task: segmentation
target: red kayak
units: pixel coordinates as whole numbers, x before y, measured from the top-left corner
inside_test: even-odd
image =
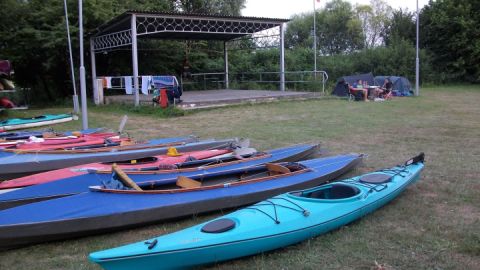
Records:
[[[46,132],[43,138],[33,138],[40,141],[35,142],[35,141],[31,139],[27,139],[9,140],[0,139],[0,149],[10,147],[10,149],[28,149],[35,150],[39,146],[51,146],[55,145],[58,146],[62,144],[67,144],[83,142],[94,139],[103,138],[108,138],[117,136],[118,134],[111,132],[102,132],[87,134],[82,134],[77,131],[77,134],[66,136],[59,136],[55,134],[50,135],[53,137],[45,137],[49,134]],[[29,144],[29,146],[25,145],[18,147],[12,147],[22,144]],[[49,147],[46,148],[49,149]]]
[[[3,148],[15,146],[18,142],[17,141],[13,141],[12,143],[12,141],[0,140],[0,149],[4,149]]]
[[[67,168],[44,172],[6,181],[0,182],[0,189],[8,189],[29,186],[53,181],[75,176],[86,174],[88,173],[88,169],[99,170],[111,170],[112,163],[91,163]],[[175,156],[168,155],[161,155],[133,160],[121,161],[115,163],[123,170],[148,168],[166,166],[184,162],[191,160],[200,160],[210,158],[221,155],[227,154],[232,152],[232,150],[224,149],[215,149],[211,150],[207,150],[179,153]]]
[[[46,150],[61,149],[87,146],[105,144],[105,139],[109,139],[112,142],[116,142],[129,141],[129,138],[120,138],[114,133],[100,133],[96,134],[88,135],[84,135],[77,137],[73,136],[71,137],[49,138],[41,139],[41,142],[29,141],[22,142],[17,144],[15,148],[11,148],[9,149],[32,150]]]

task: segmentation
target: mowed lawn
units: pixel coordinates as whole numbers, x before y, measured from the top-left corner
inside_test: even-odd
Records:
[[[397,98],[387,102],[352,102],[329,98],[317,100],[248,105],[194,112],[181,117],[165,119],[131,113],[126,128],[127,133],[139,139],[195,134],[203,138],[249,137],[256,148],[262,150],[305,142],[319,142],[332,154],[359,152],[367,154],[363,166],[349,175],[357,174],[398,164],[421,152],[426,152],[426,166],[420,181],[388,205],[354,223],[313,239],[275,251],[214,265],[211,269],[479,269],[480,265],[480,86],[451,86],[447,87],[422,88],[421,97]],[[90,252],[136,241],[171,232],[219,216],[221,211],[141,228],[71,240],[42,244],[0,253],[0,269],[100,269],[86,258]],[[92,107],[89,113],[90,127],[105,126],[116,129],[123,113],[119,110]],[[18,111],[9,115],[16,116],[66,112],[72,109],[57,107],[53,109]],[[56,126],[57,130],[80,129],[80,120]]]

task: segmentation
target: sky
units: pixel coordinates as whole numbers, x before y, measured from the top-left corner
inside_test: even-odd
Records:
[[[242,15],[246,16],[274,18],[282,18],[289,19],[292,15],[306,12],[311,12],[313,9],[313,4],[314,0],[246,0],[246,8],[242,10]],[[384,0],[395,9],[401,8],[412,11],[416,11],[416,0]],[[368,4],[370,0],[345,0],[353,4]],[[324,7],[327,0],[321,0],[320,3],[315,1],[316,8]],[[418,0],[419,6],[420,10],[424,5],[428,4],[428,0]]]

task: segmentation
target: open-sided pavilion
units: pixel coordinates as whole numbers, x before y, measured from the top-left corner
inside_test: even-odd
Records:
[[[129,10],[97,28],[90,38],[90,51],[92,67],[92,76],[94,93],[97,94],[95,54],[115,50],[121,47],[131,46],[132,56],[132,65],[134,84],[135,105],[139,106],[138,53],[137,39],[141,38],[173,40],[213,40],[224,41],[224,59],[225,87],[229,89],[228,55],[227,42],[248,36],[270,29],[278,28],[277,34],[279,38],[280,64],[279,70],[280,76],[280,90],[285,91],[284,34],[284,24],[290,20],[286,19],[249,17],[204,14],[178,13],[147,11]]]

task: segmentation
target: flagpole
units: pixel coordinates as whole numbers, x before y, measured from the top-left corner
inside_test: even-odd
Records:
[[[313,43],[314,57],[314,75],[316,79],[317,63],[317,52],[316,27],[316,8],[315,4],[316,0],[313,0],[313,39],[314,45]]]
[[[83,39],[83,0],[79,0],[79,32],[80,54],[80,87],[81,101],[82,123],[82,129],[84,130],[88,129],[88,122],[87,107],[86,88],[86,84],[85,71],[84,62]]]
[[[76,87],[76,83],[74,71],[74,66],[72,52],[71,42],[71,38],[69,28],[68,13],[66,0],[64,0],[65,19],[67,31],[68,45],[69,52],[70,62],[71,73],[73,90],[74,94],[73,97],[74,113],[78,114],[79,112],[79,102]]]
[[[415,95],[418,96],[419,94],[419,52],[419,15],[418,4],[418,0],[416,2],[417,15],[416,13],[416,84]]]

